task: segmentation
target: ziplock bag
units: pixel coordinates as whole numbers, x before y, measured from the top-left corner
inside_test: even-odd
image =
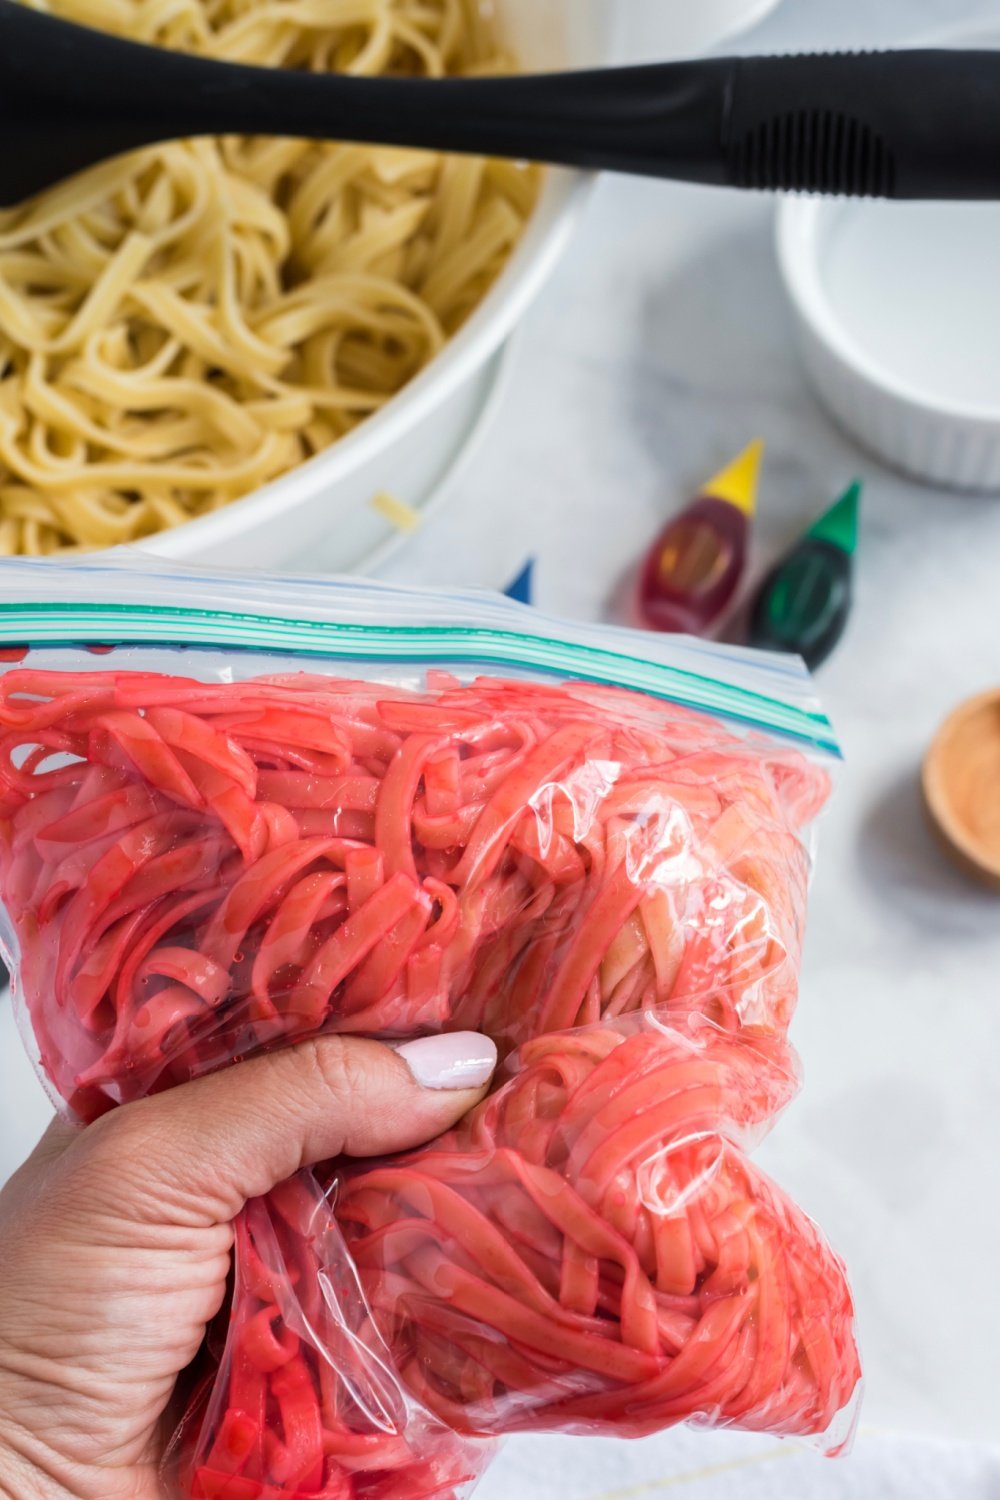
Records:
[[[81,1119],[267,1049],[333,1030],[396,1038],[444,1028],[485,1030],[511,1058],[523,1136],[494,1099],[441,1149],[468,1170],[470,1212],[504,1236],[505,1213],[530,1218],[518,1161],[556,1173],[591,1215],[533,1228],[487,1299],[458,1313],[453,1275],[486,1271],[481,1227],[464,1250],[436,1216],[448,1174],[415,1206],[392,1177],[308,1176],[247,1211],[237,1233],[236,1298],[221,1367],[177,1447],[187,1490],[201,1497],[449,1495],[483,1466],[478,1440],[518,1428],[643,1432],[688,1417],[843,1440],[835,1420],[858,1383],[848,1295],[840,1266],[810,1225],[734,1156],[732,1057],[781,1047],[794,1006],[809,868],[805,831],[827,796],[834,738],[794,663],[708,645],[563,624],[489,595],[436,596],[355,582],[224,578],[156,566],[12,564],[0,568],[0,641],[11,658],[0,680],[0,873],[8,953],[31,1046],[57,1098]],[[670,1100],[690,1086],[662,1058],[669,1036],[698,1049],[714,1091],[700,1116],[714,1168],[659,1120],[652,1140],[615,1139],[617,1186],[578,1181],[577,1158],[546,1142],[582,1088],[595,1107],[643,1108],[631,1087],[648,1067]],[[674,1204],[702,1198],[715,1183],[678,1263],[694,1273],[682,1293],[656,1257],[673,1235],[686,1244]],[[657,1151],[692,1181],[636,1218]],[[739,1346],[735,1390],[668,1374],[699,1349],[711,1372]],[[533,1348],[523,1316],[531,1296],[567,1335],[556,1351]],[[584,1374],[591,1339],[622,1376],[619,1404]],[[819,1349],[825,1304],[837,1333]],[[551,1082],[564,1055],[569,1083]]]

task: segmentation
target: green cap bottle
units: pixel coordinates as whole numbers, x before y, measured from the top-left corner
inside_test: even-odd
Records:
[[[773,568],[764,581],[751,609],[750,644],[763,648],[800,654],[812,669],[827,659],[843,634],[853,602],[854,555],[857,549],[860,505],[863,487],[859,480],[817,522],[795,548]]]

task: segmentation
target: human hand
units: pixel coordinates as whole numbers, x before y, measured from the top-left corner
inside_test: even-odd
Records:
[[[417,1146],[449,1128],[482,1096],[496,1061],[495,1047],[481,1035],[461,1034],[420,1040],[395,1049],[359,1039],[326,1038],[249,1062],[109,1114],[84,1130],[53,1124],[34,1153],[0,1195],[0,1498],[8,1500],[161,1500],[159,1466],[170,1423],[166,1419],[177,1378],[196,1355],[207,1325],[223,1305],[233,1237],[231,1223],[248,1199],[264,1194],[301,1168],[341,1154],[365,1157]]]

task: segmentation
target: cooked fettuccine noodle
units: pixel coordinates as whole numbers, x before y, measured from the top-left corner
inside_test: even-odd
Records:
[[[66,547],[103,547],[137,539],[226,505],[321,451],[386,402],[435,355],[490,286],[520,234],[536,195],[536,173],[512,164],[394,149],[270,139],[228,138],[169,143],[104,164],[0,217],[0,553],[48,554]],[[503,67],[479,0],[50,0],[54,14],[136,39],[245,63],[355,73],[457,74]]]

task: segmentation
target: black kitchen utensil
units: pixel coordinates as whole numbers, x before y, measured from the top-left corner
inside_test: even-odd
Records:
[[[345,140],[506,157],[732,187],[910,199],[1000,199],[1000,52],[941,50],[693,60],[630,68],[472,79],[367,78],[235,65],[123,40],[0,0],[0,204],[12,205],[88,166],[140,146],[190,136],[233,133]]]

